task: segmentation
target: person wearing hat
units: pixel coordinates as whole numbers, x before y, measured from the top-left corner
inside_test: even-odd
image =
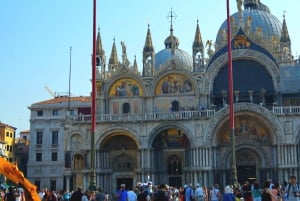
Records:
[[[195,193],[195,201],[203,201],[204,199],[204,193],[203,189],[199,183],[196,184],[196,189],[194,195]]]

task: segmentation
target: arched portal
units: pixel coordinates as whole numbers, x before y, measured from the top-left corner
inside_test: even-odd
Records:
[[[100,146],[101,153],[111,162],[105,167],[113,171],[112,180],[112,185],[114,189],[118,188],[121,184],[125,184],[128,189],[133,186],[135,181],[134,180],[135,175],[134,171],[139,168],[139,156],[138,147],[135,140],[127,133],[117,132],[109,135],[103,140]],[[100,157],[99,161],[102,161]]]
[[[159,132],[154,139],[152,145],[153,168],[155,177],[155,181],[158,183],[167,183],[173,186],[177,186],[178,187],[182,185],[183,179],[183,168],[188,164],[187,152],[190,147],[190,142],[187,136],[184,131],[177,128],[170,128],[159,131]]]
[[[235,119],[235,140],[236,144],[235,148],[236,158],[236,163],[238,180],[241,184],[248,180],[256,179],[261,182],[267,178],[272,178],[277,179],[276,172],[277,171],[273,164],[276,164],[276,161],[271,161],[275,153],[273,151],[274,132],[270,126],[269,122],[262,118],[257,116],[253,113],[244,112],[236,114]],[[229,126],[229,119],[223,121],[216,131],[216,150],[217,154],[216,163],[216,174],[218,178],[214,179],[220,183],[227,183],[232,181],[232,159],[231,138]]]

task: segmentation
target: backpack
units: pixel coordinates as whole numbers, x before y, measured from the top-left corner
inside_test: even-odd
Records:
[[[289,196],[289,193],[291,185],[292,184],[288,184],[288,188],[286,194],[285,192],[284,198],[286,198],[286,200],[287,200]],[[296,184],[296,185],[298,189],[298,193],[300,189],[299,188],[299,184]]]

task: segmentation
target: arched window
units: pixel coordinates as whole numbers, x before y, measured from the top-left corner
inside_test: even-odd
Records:
[[[124,103],[123,106],[123,114],[127,114],[130,113],[130,104],[128,103]]]
[[[179,103],[176,99],[175,101],[172,101],[172,108],[171,108],[173,112],[179,111]]]

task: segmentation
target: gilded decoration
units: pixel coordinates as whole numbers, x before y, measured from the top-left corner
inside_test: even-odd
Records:
[[[187,134],[182,133],[182,131],[177,129],[168,129],[159,133],[155,138],[153,143],[153,147],[157,149],[177,148],[186,148],[190,146],[190,143],[186,135]]]
[[[271,137],[269,131],[264,124],[264,123],[257,119],[252,117],[246,116],[237,116],[239,117],[235,117],[235,132],[236,140],[237,144],[244,142],[248,142],[246,143],[252,142],[260,144],[267,144],[271,143]],[[226,124],[225,122],[219,132],[217,139],[218,144],[229,144],[230,142],[230,134],[229,123],[227,120]]]
[[[158,83],[155,89],[155,93],[156,95],[165,94],[178,94],[193,93],[194,91],[193,85],[192,84],[186,76],[178,74],[171,74],[162,78]]]
[[[102,148],[102,149],[107,151],[118,150],[136,150],[137,148],[137,146],[134,140],[131,138],[127,136],[123,135],[116,135],[109,138],[103,143]]]
[[[143,91],[142,88],[138,82],[133,79],[129,78],[124,78],[117,80],[111,87],[109,92],[109,96],[139,96],[143,95]]]
[[[234,37],[233,41],[233,45],[235,49],[245,48],[249,48],[251,44],[248,38],[246,37],[248,36],[242,35],[238,35]]]

